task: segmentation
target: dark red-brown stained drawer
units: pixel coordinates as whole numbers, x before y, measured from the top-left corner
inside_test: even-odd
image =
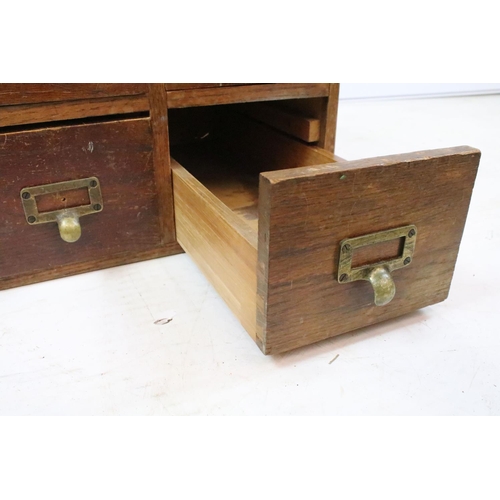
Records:
[[[162,246],[160,230],[158,202],[153,161],[153,143],[150,121],[147,117],[126,120],[0,133],[0,289],[161,255]],[[79,217],[81,237],[71,244],[62,239],[58,222],[38,223],[48,213],[57,218],[81,210],[95,212]],[[100,188],[102,199],[97,203],[94,194]],[[58,184],[76,180],[76,189],[72,189],[70,184]],[[35,217],[30,211],[34,205],[40,214]],[[49,190],[45,196],[39,194]]]

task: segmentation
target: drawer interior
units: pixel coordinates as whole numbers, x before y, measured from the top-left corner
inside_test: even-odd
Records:
[[[223,110],[195,110],[199,114],[188,117],[194,110],[182,110],[186,115],[173,115],[170,123],[176,230],[178,242],[193,259],[263,351],[268,354],[279,353],[395,317],[444,300],[448,294],[479,161],[480,151],[467,146],[352,161],[335,161],[334,157],[314,144],[290,137],[230,107]],[[391,274],[396,293],[391,300],[379,308],[374,302],[375,287],[365,279],[354,276],[357,266],[385,267],[389,260],[400,259],[407,239],[417,236],[413,256]],[[374,240],[364,251],[355,251],[347,273],[339,274],[340,263],[348,250],[344,240],[362,237]],[[403,246],[400,235],[378,244],[379,235],[405,230]],[[411,225],[416,230],[410,235],[405,229]]]
[[[253,339],[260,344],[257,332],[258,287],[259,217],[259,173],[331,163],[335,160],[334,155],[312,144],[287,135],[240,112],[240,108],[231,106],[219,106],[211,108],[192,108],[169,111],[169,127],[173,177],[176,230],[178,242],[197,264],[229,306]]]
[[[251,103],[244,109],[232,106],[224,106],[170,110],[169,115],[169,123],[172,158],[256,232],[258,227],[259,173],[329,163],[336,161],[334,155],[316,146],[283,133],[248,116],[254,115]],[[260,103],[255,103],[255,110],[259,109]]]

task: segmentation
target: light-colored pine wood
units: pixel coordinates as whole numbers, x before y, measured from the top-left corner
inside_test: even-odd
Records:
[[[262,103],[243,104],[239,107],[239,111],[249,116],[265,123],[285,133],[309,143],[318,141],[320,137],[320,119],[311,117],[292,110],[281,108],[274,104]]]
[[[255,339],[256,328],[257,244],[257,233],[215,196],[210,192],[176,161],[171,159],[173,177],[176,230],[179,244],[194,260],[251,336]]]

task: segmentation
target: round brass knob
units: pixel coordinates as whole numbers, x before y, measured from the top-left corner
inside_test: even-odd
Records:
[[[368,276],[368,280],[373,287],[375,299],[375,305],[380,306],[386,305],[394,298],[396,291],[396,287],[389,270],[383,266],[378,266],[373,269]]]
[[[62,215],[58,220],[58,225],[61,238],[66,242],[70,243],[78,241],[81,236],[81,228],[78,217],[74,215]]]

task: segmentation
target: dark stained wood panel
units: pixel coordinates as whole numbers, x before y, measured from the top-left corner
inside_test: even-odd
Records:
[[[177,90],[198,89],[203,88],[224,87],[232,86],[253,85],[257,85],[259,84],[237,83],[166,83],[165,86],[166,90],[170,91],[171,90]]]
[[[175,231],[172,180],[170,165],[170,155],[168,121],[168,113],[165,90],[162,84],[150,84],[149,90],[150,112],[153,129],[153,133],[155,176],[159,201],[159,207],[160,227],[162,242],[173,242],[175,239]]]
[[[448,295],[480,157],[479,150],[464,146],[455,148],[422,152],[265,173],[260,178],[258,290],[257,309],[257,341],[265,353],[279,353],[395,317],[444,300]],[[393,272],[397,290],[392,302],[382,308],[374,305],[372,288],[366,280],[341,285],[336,281],[340,241],[346,238],[359,236],[415,223],[418,231],[415,253],[411,265]]]
[[[337,83],[330,84],[328,98],[324,104],[323,115],[323,126],[319,143],[320,146],[333,153],[335,151],[336,131],[337,124],[338,106],[340,85]]]
[[[28,276],[30,281],[38,281],[36,273],[57,277],[57,269],[64,269],[61,274],[69,274],[72,265],[75,269],[100,267],[100,262],[125,263],[133,254],[154,253],[163,254],[156,181],[153,165],[153,146],[152,133],[149,118],[112,122],[0,134],[0,177],[2,181],[0,189],[0,289],[19,277]],[[30,226],[26,221],[19,190],[26,187],[84,178],[98,176],[101,185],[104,208],[102,212],[81,217],[82,238],[74,243],[66,243],[60,238],[56,222]]]
[[[46,83],[34,84],[30,83],[12,84],[0,84],[0,106],[11,105],[17,105],[48,102],[67,101],[81,99],[88,99],[112,97],[142,94],[147,93],[148,88],[147,84],[118,83],[66,83],[50,84]]]
[[[142,112],[147,112],[149,109],[149,103],[147,95],[132,96],[100,99],[84,100],[78,100],[67,102],[56,102],[37,104],[21,105],[0,107],[0,127],[14,126],[76,119]]]
[[[115,255],[103,256],[98,260],[77,262],[65,265],[53,267],[36,273],[26,272],[18,275],[0,279],[0,290],[2,290],[60,278],[108,268],[167,256],[182,253],[183,249],[179,246],[177,242],[173,242],[160,247],[138,252],[134,251],[130,252],[124,252]]]
[[[329,95],[330,89],[329,84],[260,84],[262,85],[234,86],[218,88],[208,88],[168,91],[168,108],[178,108],[200,106],[206,106],[237,103],[261,101],[304,98],[319,97],[325,97]]]

